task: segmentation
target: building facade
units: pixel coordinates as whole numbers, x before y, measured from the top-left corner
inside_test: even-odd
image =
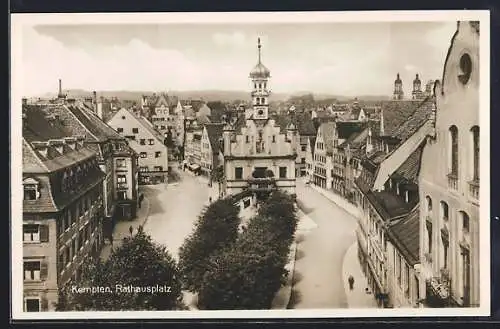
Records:
[[[308,140],[306,150],[306,174],[307,180],[308,182],[312,182],[314,178],[314,158],[314,150],[316,143],[315,144],[316,138],[316,136],[308,138]]]
[[[295,147],[297,143],[297,128],[291,123],[283,133],[279,126],[269,116],[269,107],[268,98],[270,93],[269,86],[270,71],[262,63],[260,54],[261,46],[259,38],[258,46],[259,56],[257,65],[249,72],[253,88],[251,93],[253,104],[251,115],[230,120],[224,127],[223,134],[224,156],[225,189],[227,194],[235,194],[245,190],[250,190],[258,196],[267,194],[274,189],[279,189],[295,196],[295,162],[297,151]]]
[[[98,155],[91,149],[84,146],[85,136],[77,135],[70,135],[54,122],[54,117],[47,114],[37,106],[23,109],[23,246],[24,312],[52,311],[56,309],[62,287],[79,278],[83,262],[92,257],[98,257],[103,241],[103,223],[105,212],[102,184],[106,176],[99,167]]]
[[[425,306],[434,307],[458,305],[465,307],[478,307],[480,298],[479,227],[479,155],[479,68],[479,22],[459,22],[445,62],[442,81],[435,84],[436,106],[435,134],[429,136],[428,144],[424,150],[420,180],[420,247],[420,257],[422,261],[420,272],[420,290]]]
[[[333,164],[332,159],[334,144],[335,122],[327,122],[322,124],[321,124],[318,130],[315,142],[314,151],[314,167],[313,182],[315,185],[325,189],[331,189]]]
[[[163,142],[163,137],[155,130],[153,125],[146,119],[138,116],[126,109],[121,109],[109,120],[108,125],[114,129],[122,136],[131,141],[129,146],[139,155],[138,162],[139,172],[138,177],[139,179],[138,184],[151,184],[166,183],[168,176],[168,151],[167,147]],[[122,184],[128,187],[128,184]]]
[[[201,170],[204,175],[211,178],[212,171],[216,168],[223,165],[223,152],[222,148],[223,142],[222,136],[224,124],[220,123],[214,123],[212,124],[207,124],[203,127],[203,131],[201,139]]]

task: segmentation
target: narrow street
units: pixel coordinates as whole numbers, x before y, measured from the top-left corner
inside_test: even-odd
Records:
[[[199,178],[192,175],[181,170],[173,169],[178,171],[180,177],[180,181],[167,185],[163,184],[150,187],[148,195],[151,204],[149,217],[144,227],[145,231],[150,234],[153,240],[166,246],[168,251],[178,260],[178,251],[187,236],[193,231],[194,225],[203,208],[208,202],[210,190]]]
[[[355,231],[358,220],[310,187],[305,185],[304,181],[297,179],[297,194],[299,206],[304,213],[316,224],[315,228],[302,232],[298,232],[299,238],[295,267],[291,308],[299,309],[304,308],[348,308],[343,271],[344,254],[355,241]]]

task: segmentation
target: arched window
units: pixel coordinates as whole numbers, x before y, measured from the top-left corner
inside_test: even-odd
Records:
[[[473,160],[472,164],[473,168],[473,173],[472,177],[474,181],[479,181],[479,175],[480,171],[479,162],[480,157],[479,132],[479,126],[475,126],[471,128],[473,152]]]
[[[443,222],[447,222],[449,218],[449,208],[447,203],[443,201],[440,202],[441,210],[441,218]]]
[[[454,125],[449,128],[450,140],[450,150],[449,148],[450,156],[449,154],[450,162],[450,174],[456,176],[458,176],[459,159],[458,158],[458,128]]]
[[[426,201],[427,213],[430,214],[432,213],[432,199],[428,196],[425,197]]]
[[[470,219],[469,215],[465,212],[464,211],[460,211],[461,224],[462,232],[466,234],[469,233],[470,229]]]

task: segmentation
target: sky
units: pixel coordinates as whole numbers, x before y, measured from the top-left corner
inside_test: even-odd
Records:
[[[391,95],[396,74],[400,73],[406,93],[410,92],[412,80],[417,72],[423,82],[441,77],[446,54],[456,27],[456,21],[442,22],[307,23],[251,24],[169,24],[45,25],[23,26],[22,33],[23,96],[34,96],[57,91],[59,77],[63,82],[63,89],[151,91],[226,90],[246,91],[250,88],[249,72],[257,62],[257,37],[262,39],[262,62],[271,72],[271,91],[288,93],[302,91],[348,96],[367,95]]]

